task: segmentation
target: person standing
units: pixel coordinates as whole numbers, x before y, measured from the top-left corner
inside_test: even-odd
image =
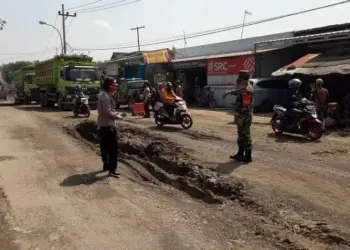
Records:
[[[253,87],[249,82],[249,71],[243,70],[239,71],[239,76],[237,80],[238,90],[228,91],[223,96],[224,99],[228,95],[236,95],[234,114],[237,127],[237,138],[238,150],[237,154],[229,157],[234,160],[241,161],[247,163],[252,162],[252,149],[251,128],[253,112],[254,91]]]
[[[110,77],[105,77],[102,87],[102,90],[99,96],[98,103],[98,110],[97,125],[99,129],[100,137],[100,144],[101,156],[103,164],[103,171],[109,171],[109,175],[113,177],[118,177],[119,173],[117,171],[118,147],[117,134],[115,120],[120,120],[124,119],[114,111],[115,103],[113,96],[116,90],[116,82],[114,78]]]
[[[314,95],[313,93],[313,98],[315,105],[316,110],[318,117],[321,121],[324,121],[325,115],[328,107],[329,97],[329,93],[327,89],[323,88],[323,80],[320,78],[319,77],[316,81]]]
[[[175,90],[175,94],[180,97],[183,98],[183,91],[181,83],[181,81],[179,80],[176,81]]]
[[[150,116],[150,103],[149,103],[151,95],[150,84],[147,82],[145,82],[144,85],[144,109],[145,113],[144,118],[149,118]]]

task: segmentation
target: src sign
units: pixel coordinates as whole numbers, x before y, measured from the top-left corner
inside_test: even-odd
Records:
[[[219,75],[236,75],[238,74],[240,70],[249,70],[250,74],[254,74],[255,68],[255,60],[253,56],[242,56],[240,57],[231,58],[219,59],[209,59],[207,62],[207,74],[208,76]]]

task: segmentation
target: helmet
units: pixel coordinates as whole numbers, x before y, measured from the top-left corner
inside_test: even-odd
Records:
[[[294,89],[300,89],[298,88],[302,85],[302,81],[299,79],[295,78],[291,80],[290,80],[288,84],[289,84],[289,88]]]
[[[166,84],[166,88],[167,90],[171,90],[173,85],[172,84],[171,82],[167,82]]]

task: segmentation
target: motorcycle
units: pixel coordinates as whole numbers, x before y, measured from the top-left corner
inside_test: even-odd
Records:
[[[78,98],[74,98],[72,103],[73,107],[73,115],[78,118],[79,114],[83,114],[86,118],[90,117],[90,113],[89,100],[88,102],[89,97],[87,96],[80,98],[80,103],[78,108],[76,104]]]
[[[166,115],[166,111],[164,110],[164,106],[157,103],[157,107],[155,107],[154,112],[154,116],[156,125],[160,128],[164,126],[166,124],[180,124],[184,129],[188,129],[192,127],[193,123],[192,117],[191,116],[187,108],[186,102],[185,102],[183,98],[179,97],[177,97],[174,103],[176,107],[173,112],[173,116],[170,116]]]
[[[197,102],[200,107],[207,106],[211,109],[213,109],[217,107],[217,103],[214,97],[214,92],[212,91],[210,86],[206,86],[198,93]]]
[[[320,139],[325,132],[325,129],[323,124],[317,117],[316,109],[315,108],[314,103],[304,98],[303,97],[300,104],[297,105],[297,108],[293,109],[294,112],[299,114],[300,116],[299,126],[292,128],[291,125],[291,120],[287,114],[287,109],[281,106],[277,105],[273,106],[274,113],[271,120],[272,129],[275,134],[279,135],[285,132],[295,134],[300,134],[305,136],[312,140],[316,140]]]

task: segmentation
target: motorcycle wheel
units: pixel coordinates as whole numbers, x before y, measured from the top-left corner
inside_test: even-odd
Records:
[[[155,122],[158,128],[162,128],[165,124],[163,118],[162,120],[162,116],[157,112],[154,116],[155,118]]]
[[[192,120],[191,116],[190,116],[186,114],[182,116],[182,120],[181,125],[184,129],[189,129],[191,128],[193,124],[193,120]]]
[[[314,128],[309,128],[308,132],[307,137],[313,141],[317,140],[321,138],[323,134],[322,132],[316,132],[315,133]]]
[[[273,117],[271,123],[272,128],[273,132],[277,135],[279,135],[283,134],[283,130],[278,128],[274,126],[274,123],[281,124],[282,124],[282,120],[278,117]]]
[[[209,100],[209,101],[208,105],[210,109],[215,109],[217,106],[217,104],[215,100],[213,99]]]
[[[84,116],[87,118],[91,117],[90,116],[90,109],[88,109],[84,112]]]
[[[77,111],[73,110],[73,113],[74,117],[78,117],[79,113]]]

